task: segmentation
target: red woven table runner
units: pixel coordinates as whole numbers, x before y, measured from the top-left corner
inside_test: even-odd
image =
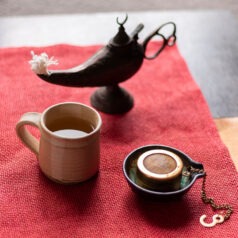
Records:
[[[139,72],[131,79],[120,85],[126,89],[134,96],[135,102],[134,108],[125,115],[108,115],[100,112],[103,122],[101,137],[101,159],[100,172],[97,178],[84,183],[72,186],[66,186],[54,183],[49,180],[40,172],[37,160],[34,154],[23,145],[16,136],[15,125],[23,113],[30,111],[42,112],[46,108],[53,104],[66,101],[78,101],[89,105],[89,97],[96,88],[68,88],[49,84],[41,80],[31,71],[28,62],[30,58],[30,50],[34,50],[37,54],[44,51],[58,59],[60,64],[57,68],[68,68],[84,62],[90,56],[95,53],[99,46],[80,47],[65,45],[58,45],[42,48],[10,48],[0,49],[0,61],[1,103],[0,112],[1,120],[0,135],[1,139],[0,158],[0,237],[7,237],[237,237],[237,226],[238,177],[227,150],[221,141],[219,137],[208,108],[199,88],[193,80],[182,57],[176,47],[167,48],[158,58],[152,61],[145,61]],[[122,163],[127,154],[136,148],[147,144],[161,144],[171,146],[183,151],[196,161],[203,163],[208,176],[206,186],[207,194],[215,199],[216,203],[229,203],[234,207],[234,213],[229,221],[210,229],[202,227],[199,222],[199,218],[203,213],[210,217],[214,214],[209,205],[204,205],[200,197],[202,179],[197,180],[189,192],[180,199],[173,201],[161,202],[142,199],[130,190],[122,171]]]

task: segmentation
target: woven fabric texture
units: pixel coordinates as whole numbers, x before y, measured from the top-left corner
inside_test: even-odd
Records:
[[[0,96],[1,100],[0,113],[1,118],[0,135],[0,212],[0,237],[197,237],[237,237],[237,230],[238,176],[227,149],[221,141],[212,119],[207,105],[199,88],[193,80],[185,63],[176,46],[164,50],[159,57],[152,61],[145,60],[139,72],[131,79],[120,85],[126,89],[134,96],[135,104],[131,111],[123,115],[109,115],[101,113],[103,124],[101,134],[101,161],[99,174],[96,178],[78,185],[68,186],[57,184],[46,178],[40,171],[35,155],[24,146],[17,137],[15,131],[15,125],[23,113],[31,111],[41,112],[50,105],[67,101],[77,101],[90,105],[89,97],[97,88],[71,88],[49,84],[41,80],[32,72],[28,63],[31,57],[30,49],[36,53],[47,52],[49,56],[53,56],[61,63],[55,67],[65,69],[82,63],[98,50],[101,46],[91,46],[85,47],[65,45],[56,45],[42,48],[6,48],[0,49],[0,79],[1,85]],[[188,154],[193,160],[203,163],[208,176],[206,186],[208,196],[213,197],[217,203],[230,203],[234,208],[234,213],[229,221],[210,229],[202,227],[199,222],[199,217],[204,214],[211,218],[214,213],[208,205],[203,204],[200,197],[202,179],[197,180],[192,189],[179,200],[163,202],[141,198],[130,189],[123,175],[122,166],[125,156],[137,147],[150,144],[161,144],[174,147]]]

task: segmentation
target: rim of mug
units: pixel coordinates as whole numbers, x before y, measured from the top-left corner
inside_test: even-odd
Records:
[[[100,115],[98,111],[93,108],[92,107],[82,103],[76,102],[62,102],[60,103],[59,103],[52,105],[51,106],[46,108],[42,113],[40,120],[41,127],[45,130],[44,131],[58,139],[76,140],[81,139],[87,138],[94,134],[98,131],[100,130],[102,124],[102,120]],[[49,111],[53,108],[63,105],[67,105],[68,104],[72,104],[80,106],[84,106],[83,107],[88,109],[94,112],[97,116],[98,120],[97,125],[91,132],[84,136],[82,136],[71,138],[66,137],[55,134],[50,130],[49,130],[45,124],[44,118],[48,111]]]

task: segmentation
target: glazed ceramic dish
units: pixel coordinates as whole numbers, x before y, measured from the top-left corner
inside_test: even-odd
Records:
[[[198,178],[202,177],[206,174],[203,171],[203,164],[193,161],[189,156],[182,152],[172,147],[161,145],[148,145],[136,149],[129,154],[125,159],[123,165],[123,171],[126,179],[132,190],[140,194],[152,197],[163,198],[169,198],[176,197],[180,196],[189,191],[189,190]],[[138,169],[137,165],[138,159],[141,155],[152,150],[163,150],[171,152],[175,154],[182,160],[183,166],[183,173],[180,184],[179,188],[174,190],[168,191],[161,191],[158,189],[153,189],[148,187],[138,175]],[[194,168],[195,172],[191,173],[190,176],[186,176],[187,171],[190,167]]]

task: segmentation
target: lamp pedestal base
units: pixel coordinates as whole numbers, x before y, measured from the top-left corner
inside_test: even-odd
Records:
[[[112,86],[107,86],[99,88],[91,97],[91,102],[92,106],[96,108],[97,110],[110,114],[120,114],[128,112],[133,106],[134,105],[134,101],[132,96],[124,89],[118,86],[119,85],[116,85]]]

